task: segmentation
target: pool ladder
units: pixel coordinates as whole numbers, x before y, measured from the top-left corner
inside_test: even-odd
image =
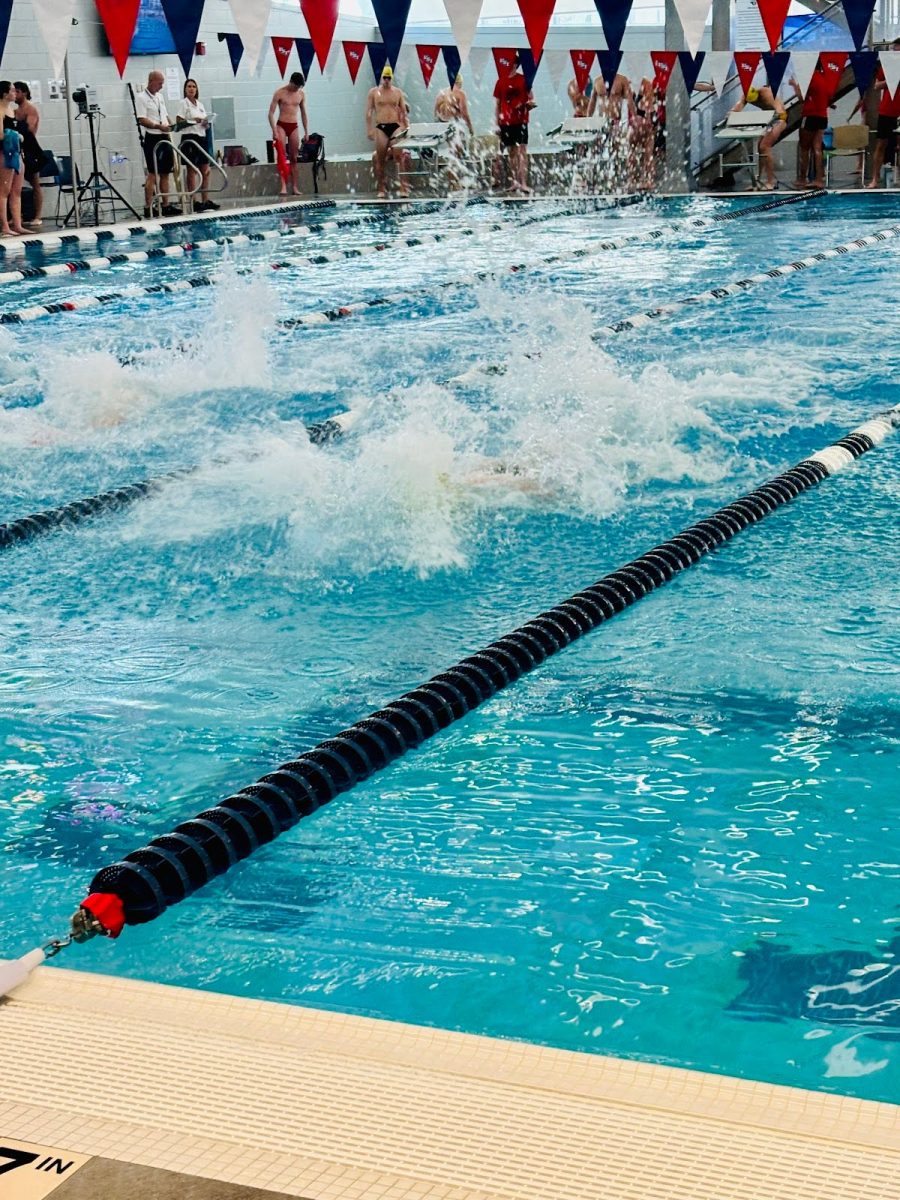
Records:
[[[193,200],[202,189],[202,177],[198,169],[188,159],[179,146],[173,142],[165,143],[160,142],[153,149],[156,168],[156,179],[160,179],[160,164],[159,151],[163,145],[171,149],[174,159],[174,175],[176,186],[174,193],[168,193],[164,196],[157,188],[152,197],[150,206],[151,214],[156,217],[161,216],[164,203],[171,203],[173,199],[180,198],[183,212],[187,215],[193,211]],[[222,166],[209,154],[205,147],[199,147],[204,157],[221,178],[221,187],[206,189],[216,194],[223,192],[228,185],[228,177]],[[195,171],[199,177],[197,187],[188,190],[184,184],[190,171]]]

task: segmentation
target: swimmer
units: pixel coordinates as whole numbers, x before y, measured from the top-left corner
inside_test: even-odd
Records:
[[[267,115],[274,139],[281,147],[290,164],[291,194],[299,195],[298,160],[300,140],[298,123],[302,122],[304,138],[309,136],[304,87],[305,80],[302,72],[294,72],[288,83],[275,91]],[[287,195],[287,180],[283,178],[279,195]],[[276,108],[279,112],[276,121]]]
[[[409,157],[396,142],[409,127],[408,106],[405,95],[393,82],[393,70],[387,63],[383,69],[380,84],[368,92],[365,112],[367,137],[375,143],[373,163],[378,199],[386,199],[385,167],[389,156],[397,162],[398,173],[408,169]],[[400,179],[400,196],[409,197],[409,186],[405,179]]]
[[[760,166],[765,168],[767,180],[762,190],[771,191],[777,190],[778,185],[772,152],[774,146],[784,133],[787,127],[787,112],[784,104],[766,83],[759,86],[751,86],[731,111],[736,112],[742,111],[748,103],[757,107],[764,111],[772,111],[776,114],[774,120],[758,143],[758,151]]]

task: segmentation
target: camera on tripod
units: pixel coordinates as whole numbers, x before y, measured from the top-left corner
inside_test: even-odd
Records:
[[[81,87],[74,89],[72,93],[72,99],[77,106],[79,115],[86,115],[99,113],[100,109],[96,88],[85,85]]]

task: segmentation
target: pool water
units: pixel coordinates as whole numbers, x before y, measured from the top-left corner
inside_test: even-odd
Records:
[[[2,286],[2,310],[214,269],[216,287],[126,302],[0,330],[0,520],[188,464],[200,470],[130,509],[3,553],[0,690],[1,954],[13,955],[62,930],[96,871],[839,437],[899,399],[898,242],[890,241],[620,337],[591,337],[597,326],[898,223],[900,200],[824,196],[693,232],[676,222],[756,203],[698,198],[562,216],[563,205],[470,206],[324,234],[314,248],[342,248],[509,219],[503,231],[318,266],[269,271],[286,253],[281,240],[214,256]],[[149,925],[66,952],[64,965],[896,1101],[900,1022],[896,887],[900,875],[897,699],[900,682],[900,437],[774,515]],[[502,268],[672,224],[666,238],[510,276]],[[282,318],[399,291],[409,298],[327,326],[285,330]],[[303,425],[347,407],[360,414],[352,434],[327,448],[310,446]],[[435,290],[488,269],[499,278]],[[518,227],[522,211],[547,213],[547,222]],[[497,458],[523,474],[490,474]]]

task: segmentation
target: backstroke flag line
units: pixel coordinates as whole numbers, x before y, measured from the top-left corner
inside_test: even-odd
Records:
[[[129,51],[140,7],[140,0],[96,0],[97,9],[105,30],[120,76],[124,76]]]
[[[689,51],[696,57],[703,37],[707,19],[710,11],[712,0],[673,0],[684,32],[685,42]]]
[[[75,0],[32,0],[33,11],[43,40],[47,48],[54,75],[58,79],[62,74],[72,26],[72,19],[74,14]]]
[[[483,0],[444,0],[444,4],[453,34],[455,43],[460,55],[461,63],[465,64],[469,57],[477,24],[482,8]]]
[[[229,0],[233,18],[243,44],[248,73],[252,75],[256,69],[262,52],[271,6],[270,0]]]

